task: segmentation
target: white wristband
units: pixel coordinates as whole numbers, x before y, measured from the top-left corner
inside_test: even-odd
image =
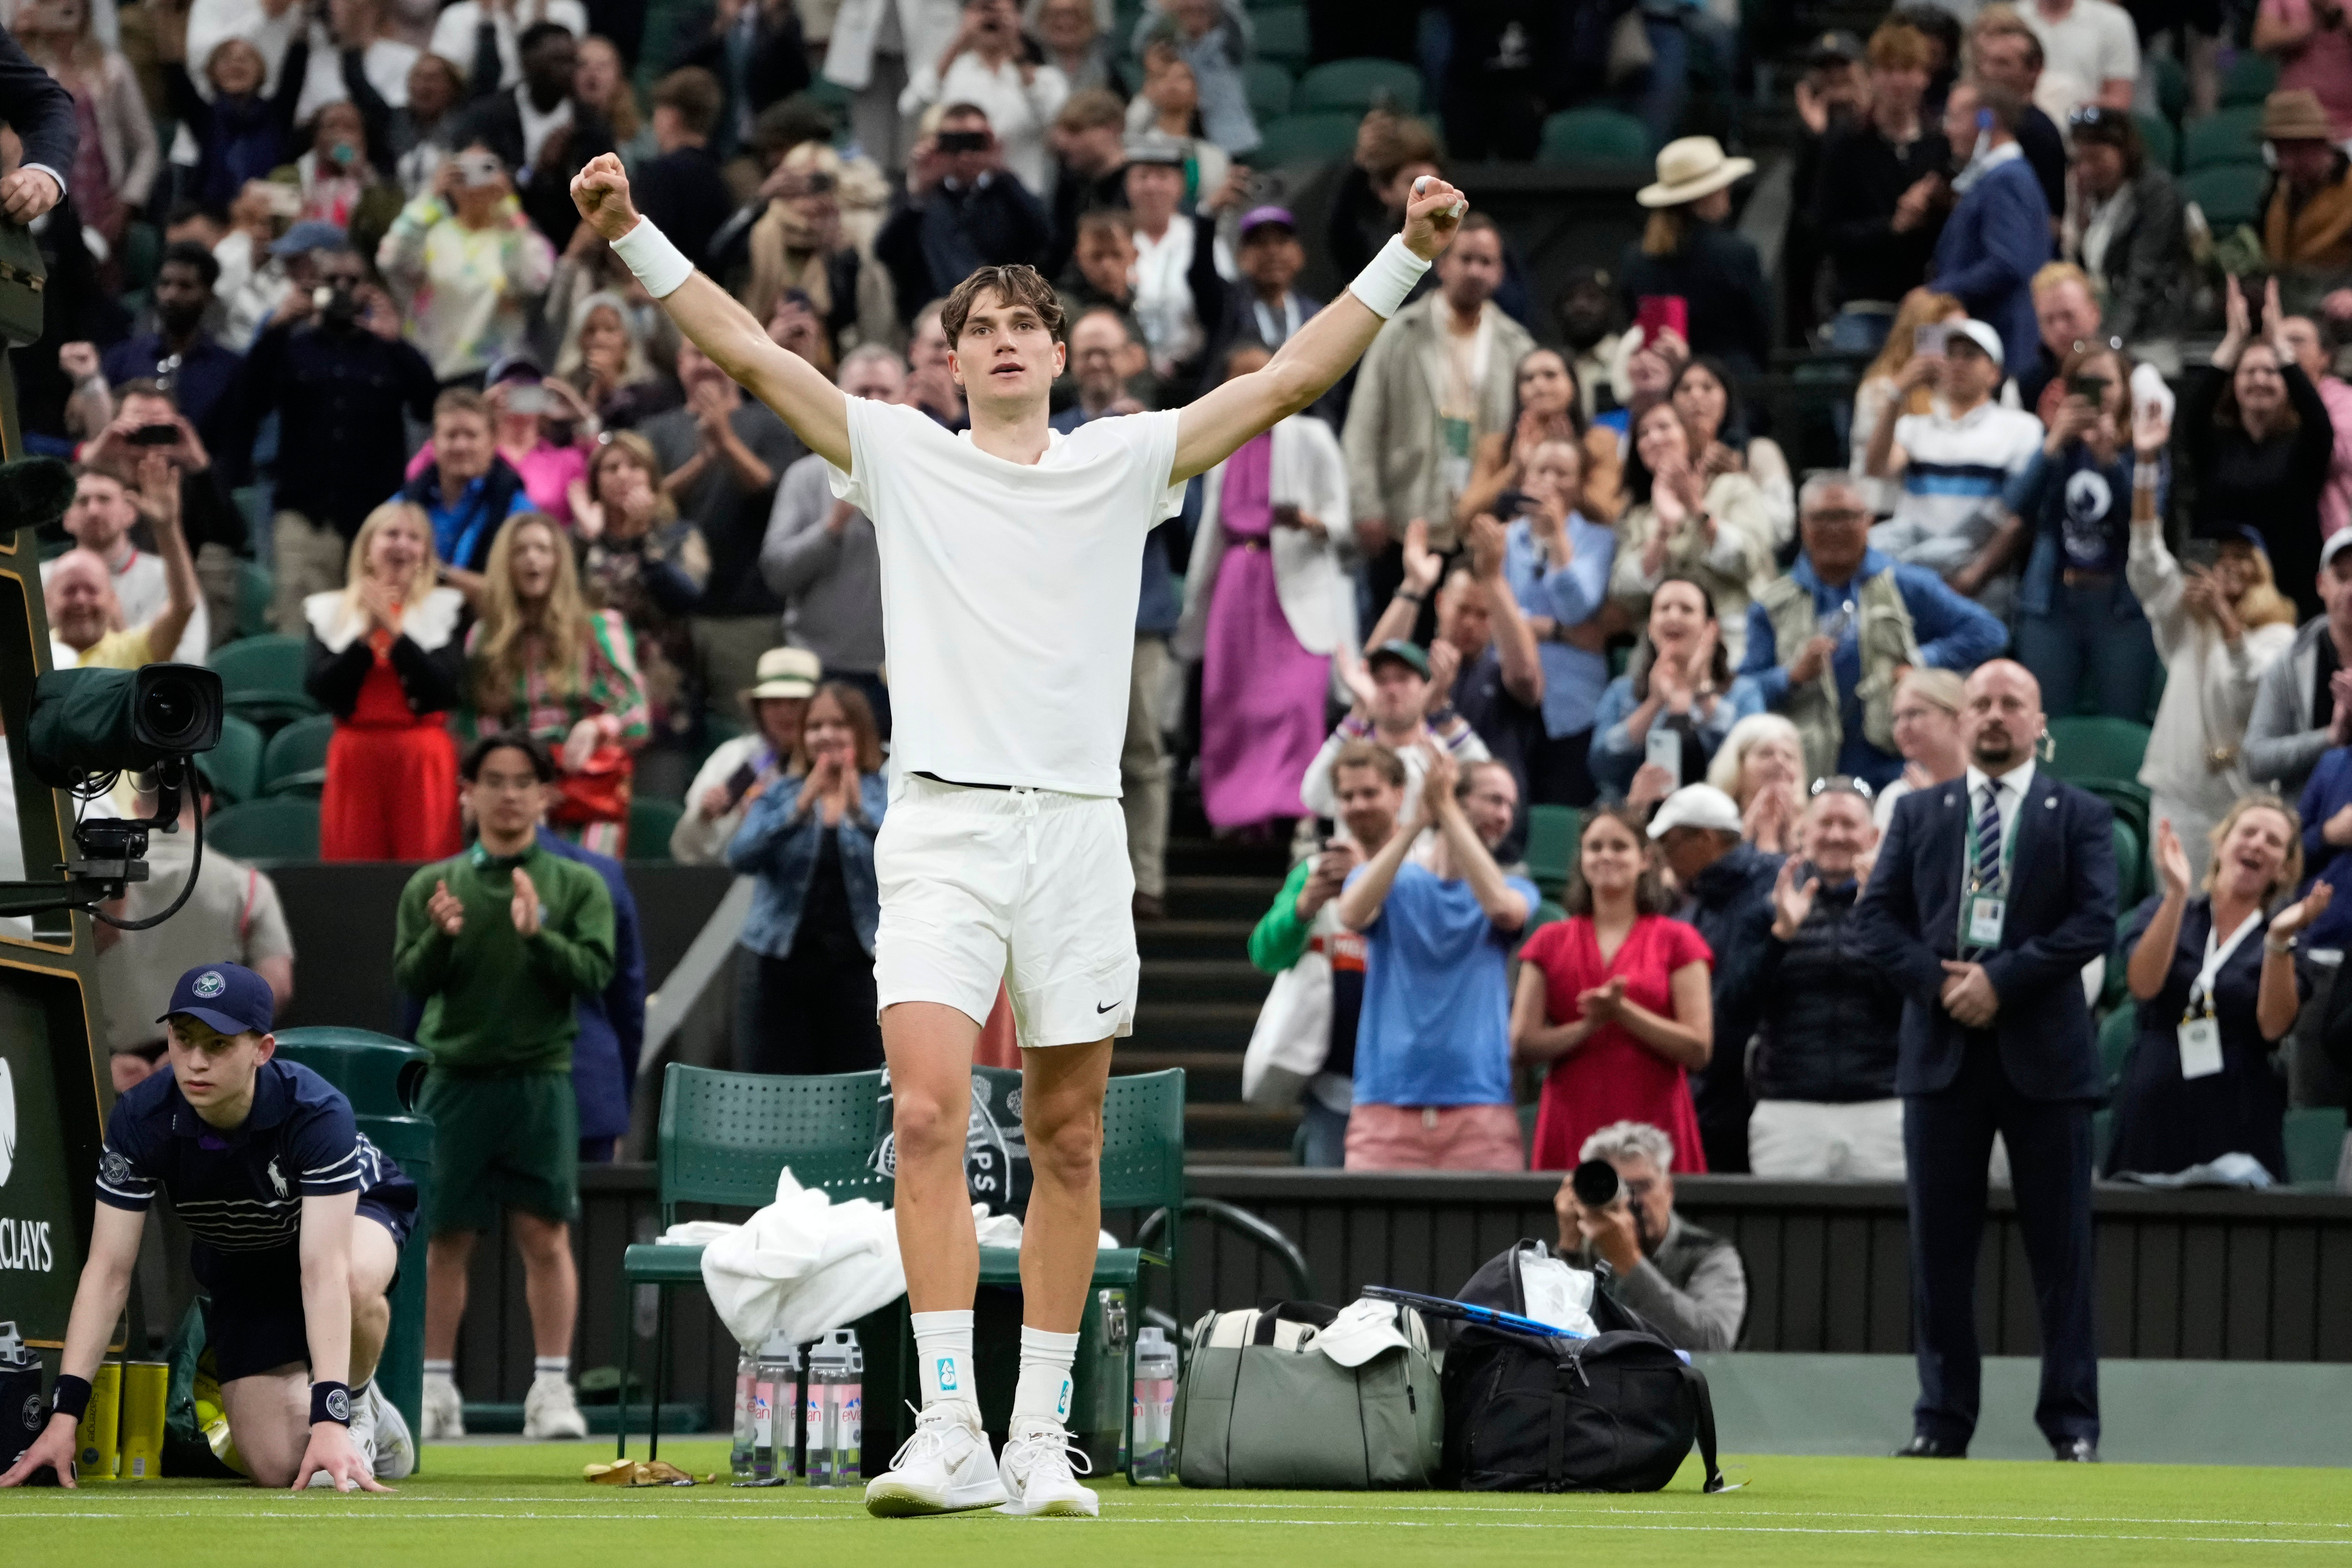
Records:
[[[1432,264],[1408,248],[1400,235],[1392,236],[1350,284],[1348,289],[1384,321],[1395,314]]]
[[[694,266],[650,220],[643,217],[626,235],[610,244],[612,249],[657,301],[677,290],[694,273]]]

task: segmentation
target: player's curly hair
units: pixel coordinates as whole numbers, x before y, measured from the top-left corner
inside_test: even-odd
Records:
[[[1024,264],[982,267],[974,270],[946,297],[940,307],[940,325],[950,345],[959,342],[971,312],[983,290],[993,292],[1004,304],[1026,306],[1034,310],[1050,334],[1057,340],[1063,337],[1065,314],[1058,293],[1035,268]]]

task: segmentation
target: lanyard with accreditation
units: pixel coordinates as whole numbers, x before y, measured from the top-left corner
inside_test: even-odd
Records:
[[[2226,940],[2217,942],[2218,930],[2210,929],[2205,940],[2203,963],[2189,990],[2186,1008],[2177,1029],[2181,1075],[2184,1081],[2221,1073],[2224,1063],[2212,997],[2218,974],[2246,937],[2263,924],[2263,912],[2259,908],[2250,913]]]
[[[1979,850],[1977,816],[1971,809],[1966,822],[1965,893],[1960,905],[1958,947],[1963,957],[1972,950],[1990,951],[2000,946],[2005,920],[2006,891],[2011,881],[2017,832],[2024,804],[2021,798],[2016,809],[2011,810],[2002,825],[2002,840],[1998,883],[1989,888],[1979,874]],[[1997,790],[2011,787],[1996,784]]]

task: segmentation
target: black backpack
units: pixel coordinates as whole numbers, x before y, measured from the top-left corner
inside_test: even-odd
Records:
[[[1696,1442],[1705,1467],[1707,1493],[1726,1488],[1717,1464],[1713,1413],[1706,1379],[1634,1313],[1605,1294],[1596,1293],[1591,1311],[1600,1333],[1591,1340],[1544,1342],[1468,1324],[1454,1324],[1441,1383],[1445,1420],[1441,1484],[1467,1490],[1654,1492],[1669,1483]],[[1539,1242],[1522,1240],[1482,1267],[1458,1294],[1464,1301],[1521,1314],[1527,1313],[1517,1264],[1523,1252],[1547,1255]]]

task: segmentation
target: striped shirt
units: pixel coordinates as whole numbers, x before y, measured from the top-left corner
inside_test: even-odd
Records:
[[[1988,400],[1955,420],[1939,405],[1928,415],[1905,415],[1897,420],[1893,439],[1906,458],[1900,478],[1901,492],[1891,519],[1872,530],[1870,544],[1901,563],[1924,566],[1947,576],[1969,563],[1994,534],[2005,515],[2001,499],[2004,484],[2025,467],[2044,438],[2043,427],[2032,415]]]

